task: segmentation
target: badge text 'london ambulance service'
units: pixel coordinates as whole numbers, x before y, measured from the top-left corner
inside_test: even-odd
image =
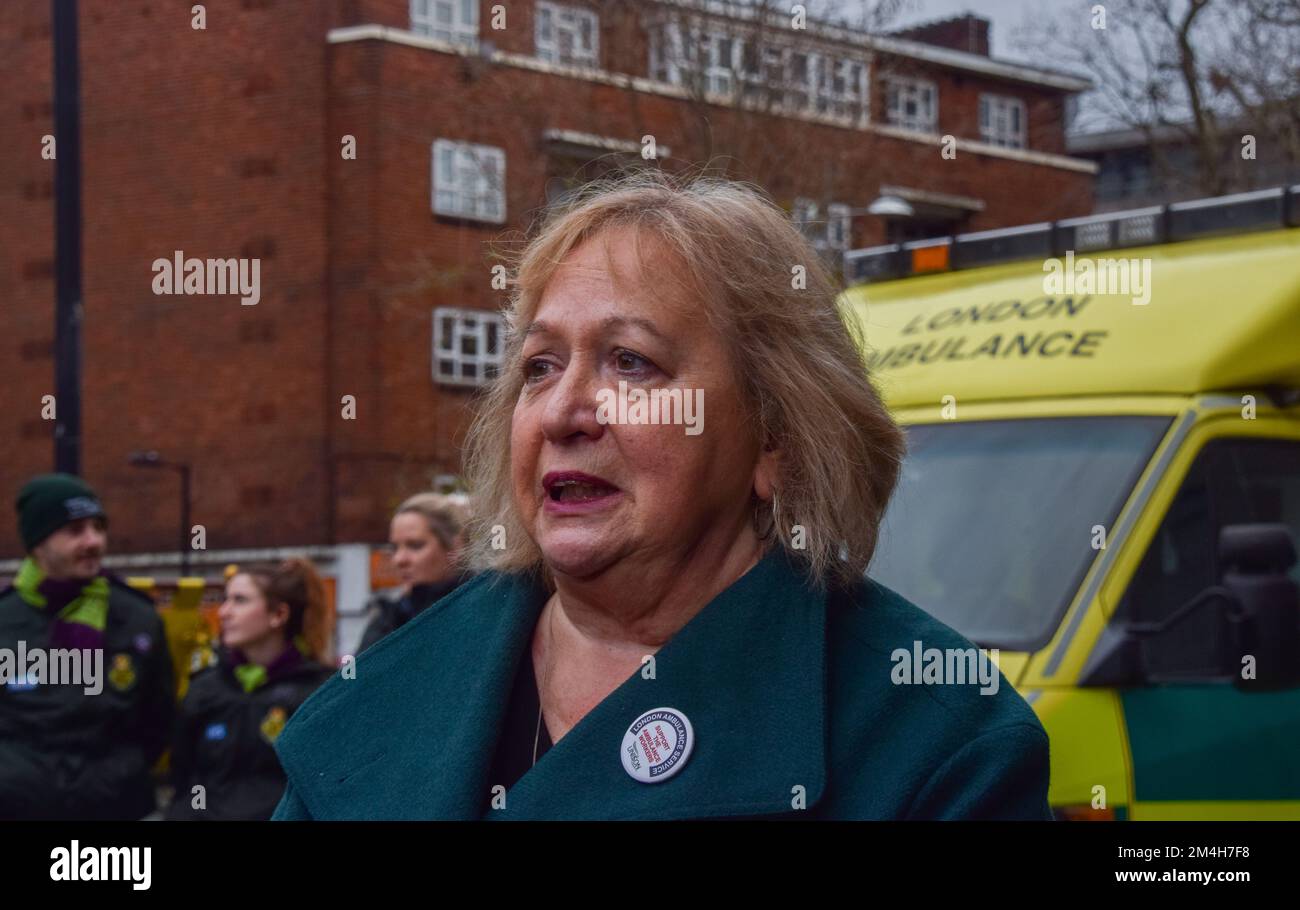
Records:
[[[624,736],[621,749],[621,758],[624,768],[630,776],[643,783],[657,783],[668,779],[680,771],[690,757],[694,745],[695,735],[690,722],[684,714],[676,709],[664,707],[646,712],[635,721]]]

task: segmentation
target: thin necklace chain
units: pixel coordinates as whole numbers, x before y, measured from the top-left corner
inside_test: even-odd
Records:
[[[537,754],[539,742],[540,729],[542,717],[542,712],[539,706],[535,736],[532,763],[535,767],[537,760]]]
[[[540,731],[543,715],[541,703],[541,691],[539,688],[538,695],[539,706],[536,724],[532,764],[535,765],[537,761],[537,754],[539,745]],[[552,606],[550,618],[548,618],[547,633],[548,638],[547,643],[548,653],[552,646],[553,636],[554,609]]]

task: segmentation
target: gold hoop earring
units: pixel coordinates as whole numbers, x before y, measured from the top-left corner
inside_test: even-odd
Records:
[[[779,505],[777,499],[777,492],[773,490],[772,507],[770,511],[770,520],[764,529],[762,517],[764,511],[763,506],[763,500],[759,499],[754,511],[754,528],[759,537],[760,541],[768,541],[777,530]]]

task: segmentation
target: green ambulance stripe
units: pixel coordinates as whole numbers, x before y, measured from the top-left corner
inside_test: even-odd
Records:
[[[1241,692],[1229,684],[1164,685],[1124,691],[1121,697],[1133,762],[1136,801],[1275,800],[1300,800],[1300,688],[1274,692]]]

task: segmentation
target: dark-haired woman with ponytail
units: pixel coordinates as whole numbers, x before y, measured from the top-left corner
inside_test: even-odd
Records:
[[[332,671],[317,661],[317,650],[308,640],[320,625],[324,602],[324,585],[309,561],[291,560],[277,567],[240,569],[228,578],[224,601],[219,610],[222,641],[214,664],[194,672],[180,709],[171,762],[176,793],[166,817],[175,820],[268,820],[284,790],[285,778],[273,745],[286,721]]]

